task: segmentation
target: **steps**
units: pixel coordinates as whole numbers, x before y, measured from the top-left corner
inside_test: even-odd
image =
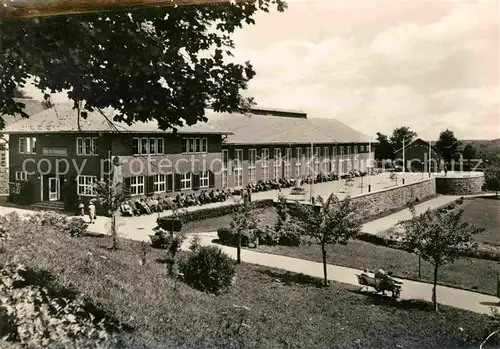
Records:
[[[60,213],[65,213],[65,205],[63,201],[49,201],[45,202],[42,202],[30,205],[33,210],[50,211],[54,211]]]

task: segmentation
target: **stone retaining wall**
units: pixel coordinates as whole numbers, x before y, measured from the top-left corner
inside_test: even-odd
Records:
[[[375,216],[391,210],[397,209],[403,207],[408,204],[408,202],[417,200],[421,201],[436,194],[436,183],[435,178],[430,178],[410,184],[401,185],[369,193],[353,196],[352,201],[360,205],[366,212],[366,216],[369,217]]]
[[[467,195],[480,193],[482,191],[482,187],[484,183],[484,174],[480,172],[471,173],[468,177],[436,177],[436,187],[437,193],[441,194],[456,195]]]

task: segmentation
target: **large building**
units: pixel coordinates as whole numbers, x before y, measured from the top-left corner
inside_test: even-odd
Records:
[[[370,138],[333,119],[308,119],[306,113],[255,108],[250,114],[218,113],[207,111],[208,122],[179,128],[176,133],[159,130],[157,122],[137,123],[131,126],[111,122],[99,112],[87,112],[78,117],[78,111],[68,104],[62,104],[46,110],[29,119],[21,120],[11,125],[4,131],[10,135],[10,199],[27,204],[49,201],[64,202],[66,207],[73,207],[78,197],[85,200],[95,195],[93,184],[97,180],[109,178],[124,183],[133,197],[154,194],[197,191],[201,189],[240,188],[250,183],[277,178],[303,178],[320,172],[341,174],[353,170],[366,171]]]
[[[3,135],[0,139],[0,195],[9,195],[9,155],[8,157],[9,151],[9,135]],[[41,101],[28,98],[15,98],[16,102],[24,104],[24,111],[27,115],[31,116],[42,112],[44,108]],[[5,127],[7,127],[14,123],[18,121],[22,118],[20,115],[2,115],[2,117]]]

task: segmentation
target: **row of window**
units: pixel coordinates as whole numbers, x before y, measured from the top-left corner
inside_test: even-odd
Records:
[[[282,148],[274,148],[274,159],[282,159],[284,163],[292,164],[292,148],[285,148],[285,157],[282,157]],[[234,154],[233,167],[236,169],[242,168],[243,164],[243,149],[235,149]],[[333,145],[331,156],[330,155],[330,147],[323,147],[323,151],[322,154],[324,159],[329,159],[333,160],[337,155],[337,147]],[[248,156],[249,168],[255,167],[257,158],[257,149],[248,149]],[[261,149],[260,158],[262,168],[268,167],[269,153],[269,149]],[[344,151],[347,150],[346,156],[351,156],[351,146],[339,146],[340,153],[338,155],[343,156],[345,155]],[[319,164],[321,155],[321,147],[314,147],[314,161]],[[224,168],[226,169],[229,161],[228,150],[224,150],[222,155]],[[311,147],[306,147],[304,157],[306,162],[311,162]],[[295,148],[295,156],[296,162],[299,162],[302,157],[302,148]],[[368,150],[368,146],[359,146],[361,152]],[[354,154],[358,154],[358,146],[353,146]]]
[[[134,155],[159,154],[164,154],[164,138],[148,137],[134,137],[132,140],[132,151]],[[207,153],[208,149],[208,138],[191,137],[193,138],[182,138],[182,153],[190,154],[201,153]],[[98,138],[94,137],[78,137],[76,143],[77,155],[82,156],[92,156],[98,154]],[[36,154],[36,137],[19,137],[19,152],[25,154]]]
[[[292,167],[295,169],[294,174],[295,178],[299,178],[304,175],[308,175],[309,173],[303,171],[302,163],[297,163],[293,165],[289,163],[284,163],[283,167],[279,162],[274,165],[272,173],[274,179],[279,179],[281,178],[292,179]],[[320,173],[327,174],[332,172],[337,173],[336,163],[332,162],[324,162],[323,164],[315,163],[314,168],[314,173]],[[339,162],[339,167],[340,173],[346,173],[354,169],[358,170],[361,168],[358,163],[346,160]],[[239,168],[234,168],[232,172],[235,187],[243,187],[243,167]],[[256,175],[256,166],[248,166],[248,183],[256,184],[257,180]],[[266,181],[270,179],[270,168],[267,166],[261,168],[261,180]],[[228,172],[227,168],[222,170],[222,188],[228,187]],[[307,167],[303,170],[307,172]]]

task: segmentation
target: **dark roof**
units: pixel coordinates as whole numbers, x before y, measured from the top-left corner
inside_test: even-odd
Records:
[[[417,138],[413,140],[410,143],[406,144],[405,143],[405,148],[406,148],[413,144],[418,142],[426,144],[428,146],[429,144],[430,143],[420,138]],[[403,147],[401,147],[401,148],[395,151],[394,150],[394,155],[395,154],[402,151],[403,149]],[[434,147],[435,142],[433,141],[431,141],[431,149],[435,150]]]
[[[77,110],[73,108],[73,103],[65,103],[63,104],[56,104],[54,108],[47,109],[37,114],[29,119],[23,119],[11,125],[5,129],[4,133],[74,133],[85,132],[89,133],[122,132],[126,133],[130,132],[137,133],[171,133],[172,129],[164,131],[159,128],[157,121],[145,122],[137,122],[130,126],[125,123],[114,122],[111,124],[107,121],[112,119],[112,109],[103,109],[104,117],[99,111],[87,112],[87,118],[80,117],[80,128],[78,124]],[[200,122],[191,126],[185,126],[178,128],[178,133],[196,133],[229,134],[226,128]]]
[[[312,142],[319,143],[332,143],[369,142],[375,140],[334,119],[326,118],[312,118],[288,117],[272,115],[264,115],[232,113],[218,113],[207,109],[205,116],[209,120],[205,123],[201,122],[191,126],[180,127],[178,133],[205,133],[226,134],[225,143],[234,144],[285,144],[290,143],[303,144]],[[117,132],[98,111],[89,112],[86,119],[80,118],[80,130],[77,124],[77,110],[72,108],[72,104],[57,104],[54,108],[45,110],[29,119],[21,120],[6,128],[5,133],[66,133],[89,132]],[[123,123],[113,123],[119,131],[138,133],[173,132],[160,130],[156,121],[147,123],[137,122],[130,126]],[[106,109],[104,113],[109,117],[112,110]]]
[[[41,101],[33,99],[23,98],[17,98],[13,99],[17,102],[20,102],[24,104],[24,112],[30,116],[37,114],[43,111],[44,109]],[[5,123],[6,128],[7,127],[20,120],[25,119],[18,115],[11,115],[4,114],[2,117]]]

